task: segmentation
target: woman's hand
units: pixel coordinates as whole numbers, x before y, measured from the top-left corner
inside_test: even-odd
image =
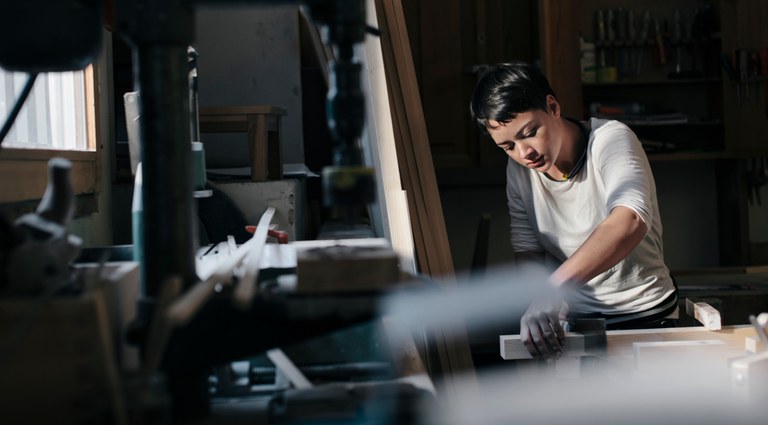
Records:
[[[522,317],[520,331],[521,341],[534,358],[550,359],[554,357],[559,357],[562,353],[565,333],[559,321],[566,319],[568,308],[567,304],[559,298],[534,301]]]

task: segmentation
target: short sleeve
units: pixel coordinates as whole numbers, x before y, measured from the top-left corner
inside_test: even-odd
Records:
[[[652,224],[653,196],[654,186],[652,172],[646,155],[641,144],[634,133],[625,125],[619,122],[612,122],[595,130],[594,155],[605,185],[607,215],[618,206],[624,206],[636,212],[646,225],[647,231],[650,231]]]

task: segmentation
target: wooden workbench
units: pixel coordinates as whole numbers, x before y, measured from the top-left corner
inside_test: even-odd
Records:
[[[717,331],[711,331],[702,326],[692,327],[607,331],[605,352],[599,356],[611,359],[624,360],[630,359],[635,356],[637,344],[658,343],[659,348],[666,343],[671,346],[671,342],[719,341],[717,350],[725,356],[742,356],[747,354],[746,341],[747,337],[756,338],[755,329],[749,325],[726,326]],[[502,358],[506,360],[518,360],[531,358],[527,351],[520,341],[519,335],[500,335],[500,353]],[[583,355],[583,343],[579,345],[580,334],[569,333],[566,339],[564,356],[571,354]]]

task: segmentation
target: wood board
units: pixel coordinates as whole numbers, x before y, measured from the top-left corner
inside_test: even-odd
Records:
[[[402,0],[374,0],[375,10],[381,35],[380,40],[392,119],[397,156],[403,188],[406,193],[418,269],[420,273],[438,278],[448,284],[455,284],[453,264],[429,143],[403,8]],[[451,390],[458,374],[474,376],[474,368],[465,331],[453,328],[448,332],[438,332],[427,336],[428,346],[428,359],[433,358],[437,364],[428,362],[430,374],[445,384],[446,390]]]
[[[606,331],[607,343],[606,357],[634,357],[635,343],[682,341],[720,340],[724,342],[725,348],[734,352],[742,352],[746,355],[746,337],[756,335],[753,327],[748,325],[737,325],[735,326],[726,326],[717,331],[711,331],[702,326],[698,327],[665,328],[661,329],[619,330]],[[500,354],[503,359],[508,360],[529,359],[530,355],[520,341],[519,335],[500,335]],[[566,348],[570,339],[577,337],[573,334],[569,334],[566,340]]]

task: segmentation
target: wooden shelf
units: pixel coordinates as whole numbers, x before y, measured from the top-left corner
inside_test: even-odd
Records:
[[[647,153],[647,156],[650,162],[675,161],[708,160],[727,159],[732,158],[731,154],[720,151],[703,151],[699,152],[693,151],[689,152],[680,152],[658,153]]]
[[[658,85],[678,85],[685,84],[689,85],[704,84],[711,84],[720,83],[723,79],[710,77],[711,78],[688,78],[672,79],[668,78],[662,79],[628,79],[612,82],[583,83],[583,87],[586,89],[591,88],[610,87],[631,86]]]
[[[731,85],[740,84],[748,84],[764,82],[768,81],[768,76],[764,75],[760,75],[762,76],[751,77],[740,79],[729,80],[729,81]]]
[[[679,152],[655,153],[647,153],[647,156],[650,162],[663,161],[679,161],[702,160],[744,159],[756,157],[768,157],[768,151],[764,152],[737,152],[715,151],[677,151]]]

